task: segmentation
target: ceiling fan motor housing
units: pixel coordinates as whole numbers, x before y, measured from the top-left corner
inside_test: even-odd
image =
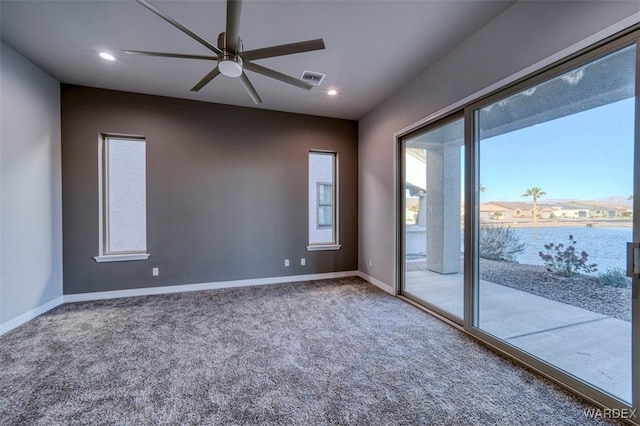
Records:
[[[219,34],[218,39],[218,47],[225,52],[228,52],[227,45],[226,33],[224,32],[223,32]],[[243,51],[243,44],[242,40],[239,36],[237,42],[238,47],[238,51],[235,53],[239,53]],[[234,52],[229,52],[232,53]]]
[[[239,54],[242,50],[242,41],[238,36],[238,51],[234,52],[227,50],[227,46],[226,33],[224,32],[219,34],[218,39],[218,46],[224,53],[218,56],[218,68],[223,75],[231,77],[239,77],[243,71],[243,61]]]

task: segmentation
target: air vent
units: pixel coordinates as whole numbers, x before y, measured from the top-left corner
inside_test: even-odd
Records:
[[[326,75],[325,73],[304,70],[300,78],[300,80],[306,82],[315,86],[320,86],[322,82]]]

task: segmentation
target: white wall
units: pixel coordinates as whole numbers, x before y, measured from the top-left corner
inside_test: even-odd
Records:
[[[0,48],[0,329],[7,328],[7,323],[62,297],[62,225],[61,221],[60,86],[58,82],[5,44],[1,42]]]
[[[405,173],[407,182],[414,185],[426,190],[427,181],[426,176],[427,176],[426,169],[426,162],[424,158],[420,158],[410,153],[405,152],[406,160]]]
[[[586,46],[640,20],[640,1],[543,1],[516,3],[493,21],[402,88],[398,92],[364,116],[359,123],[359,270],[391,287],[395,281],[395,260],[394,185],[394,133],[413,123],[476,94],[490,87],[522,76]],[[369,268],[369,258],[374,262]]]

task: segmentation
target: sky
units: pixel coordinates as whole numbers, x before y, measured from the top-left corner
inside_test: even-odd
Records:
[[[530,197],[520,197],[530,187],[539,187],[548,194],[539,201],[544,203],[544,199],[570,199],[591,200],[614,196],[630,196],[633,192],[634,116],[634,97],[480,141],[480,182],[487,190],[481,194],[481,201],[531,201]]]

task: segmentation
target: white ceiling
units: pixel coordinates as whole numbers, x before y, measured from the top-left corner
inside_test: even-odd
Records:
[[[426,68],[488,23],[514,2],[510,1],[481,0],[403,1],[297,1],[248,0],[243,3],[240,32],[246,50],[318,38],[324,38],[326,50],[260,60],[255,62],[299,78],[304,69],[328,73],[323,84],[310,92],[249,72],[249,77],[264,102],[258,108],[351,119],[358,119]],[[62,82],[111,89],[251,107],[255,106],[237,79],[219,76],[197,94],[189,89],[211,70],[213,62],[183,59],[145,57],[122,54],[119,49],[128,49],[211,55],[208,50],[134,1],[0,1],[0,33],[3,41]],[[224,31],[226,5],[224,1],[151,1],[154,5],[215,45],[219,33]],[[117,57],[117,62],[107,62],[97,56],[99,51],[109,51]],[[330,98],[325,92],[330,88],[338,89],[340,95]]]

